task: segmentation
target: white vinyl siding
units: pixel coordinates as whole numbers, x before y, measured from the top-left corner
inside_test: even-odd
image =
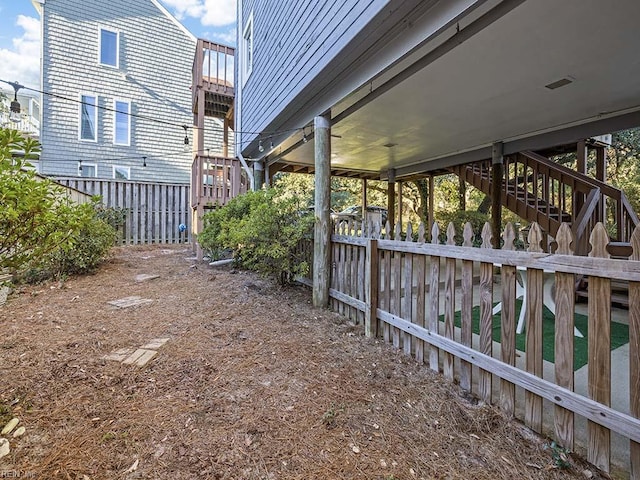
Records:
[[[251,13],[243,31],[242,46],[242,85],[244,85],[251,74],[253,65],[254,44],[253,23],[253,11]]]
[[[100,28],[99,33],[99,64],[119,68],[119,51],[120,35],[118,31],[105,28]]]
[[[78,176],[83,177],[93,178],[97,177],[97,163],[89,163],[83,162],[78,165]]]
[[[80,98],[79,117],[79,140],[97,142],[98,119],[97,115],[98,111],[97,104],[97,96],[93,94],[81,94]]]
[[[113,140],[114,144],[128,146],[130,145],[131,131],[131,106],[130,102],[122,100],[114,100],[114,133]]]
[[[114,179],[125,180],[130,180],[130,167],[127,167],[115,165],[111,168],[113,168],[113,177]]]

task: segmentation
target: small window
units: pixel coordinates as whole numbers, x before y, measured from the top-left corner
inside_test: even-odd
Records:
[[[97,98],[95,95],[85,94],[81,94],[79,138],[81,140],[97,142]]]
[[[130,178],[130,167],[117,166],[113,166],[113,177],[114,179],[125,180],[129,180]]]
[[[242,82],[244,86],[252,71],[254,46],[253,23],[253,13],[252,11],[243,32],[242,47]]]
[[[130,102],[118,100],[114,100],[114,144],[127,146],[130,145],[131,114]]]
[[[118,68],[119,50],[119,32],[112,30],[102,28],[100,29],[99,48],[99,60],[100,64]]]
[[[87,163],[83,162],[78,165],[78,176],[83,177],[93,178],[97,177],[97,165],[94,163]]]

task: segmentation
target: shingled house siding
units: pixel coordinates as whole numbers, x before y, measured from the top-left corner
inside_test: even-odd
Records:
[[[42,6],[43,42],[43,90],[72,100],[65,100],[49,95],[43,95],[43,113],[41,171],[44,175],[78,176],[78,160],[97,164],[99,178],[112,178],[113,165],[129,167],[132,181],[189,183],[192,158],[191,147],[184,147],[184,130],[179,126],[168,125],[142,118],[147,117],[173,124],[192,125],[191,100],[191,74],[196,40],[152,0],[113,0],[106,2],[95,0],[49,0]],[[114,108],[114,100],[131,101],[131,140],[128,146],[114,144],[114,112],[98,109],[97,142],[79,141],[79,100],[83,94],[97,94],[99,107]],[[101,65],[99,61],[99,39],[100,27],[119,32],[119,55],[117,68]],[[209,140],[212,153],[221,149],[221,133]],[[143,156],[147,157],[147,168],[143,167]],[[189,129],[189,138],[193,140],[193,132]]]

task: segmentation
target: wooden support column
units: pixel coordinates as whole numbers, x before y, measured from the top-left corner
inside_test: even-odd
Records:
[[[365,227],[369,222],[367,214],[367,204],[368,206],[367,197],[367,182],[366,178],[361,180],[362,192],[362,209],[363,229],[364,232]]]
[[[606,183],[607,171],[607,154],[606,147],[602,146],[596,147],[596,179]]]
[[[225,115],[223,124],[223,155],[224,157],[228,157],[228,153],[229,131],[229,120]]]
[[[388,184],[387,203],[387,207],[388,213],[387,218],[391,228],[392,232],[394,228],[395,216],[395,170],[391,168],[388,172]],[[389,235],[390,231],[386,233]]]
[[[492,207],[491,211],[492,231],[492,240],[494,248],[500,248],[502,204],[501,201],[501,193],[504,173],[503,164],[504,160],[503,155],[503,146],[502,142],[493,143],[492,152],[492,176],[491,191]]]
[[[398,209],[398,215],[397,222],[398,222],[402,225],[403,217],[403,210],[402,206],[403,196],[402,197],[403,189],[403,182],[398,182],[398,197],[397,201]]]
[[[198,261],[203,260],[203,250],[197,240],[197,235],[201,233],[203,228],[204,205],[201,204],[200,191],[203,179],[202,174],[204,173],[200,170],[201,164],[196,165],[196,174],[192,176],[192,182],[198,182],[190,187],[197,192],[196,201],[196,205],[194,211],[194,218],[192,218],[192,231],[194,239],[194,250]],[[197,109],[194,115],[194,123],[192,144],[193,160],[204,153],[205,92],[199,87],[197,95]]]
[[[428,214],[427,218],[428,222],[427,230],[430,234],[432,230],[435,219],[434,214],[434,185],[435,183],[433,175],[429,176],[428,207]]]
[[[193,151],[194,155],[203,154],[204,152],[204,134],[205,112],[205,92],[199,87],[197,97],[197,110],[194,114],[193,144]]]
[[[313,292],[313,306],[324,308],[328,306],[329,298],[329,286],[331,272],[330,243],[331,228],[330,215],[330,194],[331,168],[330,161],[331,157],[330,114],[326,114],[314,118],[315,146],[315,220],[314,243]]]

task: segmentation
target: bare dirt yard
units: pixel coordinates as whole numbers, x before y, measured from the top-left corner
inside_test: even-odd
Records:
[[[518,423],[504,419],[497,410],[465,396],[458,388],[380,341],[364,338],[362,328],[333,313],[310,307],[310,292],[302,287],[282,288],[253,274],[195,264],[186,246],[116,248],[112,257],[96,274],[17,289],[0,310],[0,428],[15,416],[20,422],[13,431],[0,436],[8,441],[11,452],[0,459],[0,478],[86,479],[430,479],[603,478],[578,458],[568,457],[569,467],[560,469],[547,440],[536,437]],[[122,309],[106,302],[134,296],[151,301]],[[159,275],[153,280],[135,281],[140,274]],[[25,434],[13,437],[21,426]]]

